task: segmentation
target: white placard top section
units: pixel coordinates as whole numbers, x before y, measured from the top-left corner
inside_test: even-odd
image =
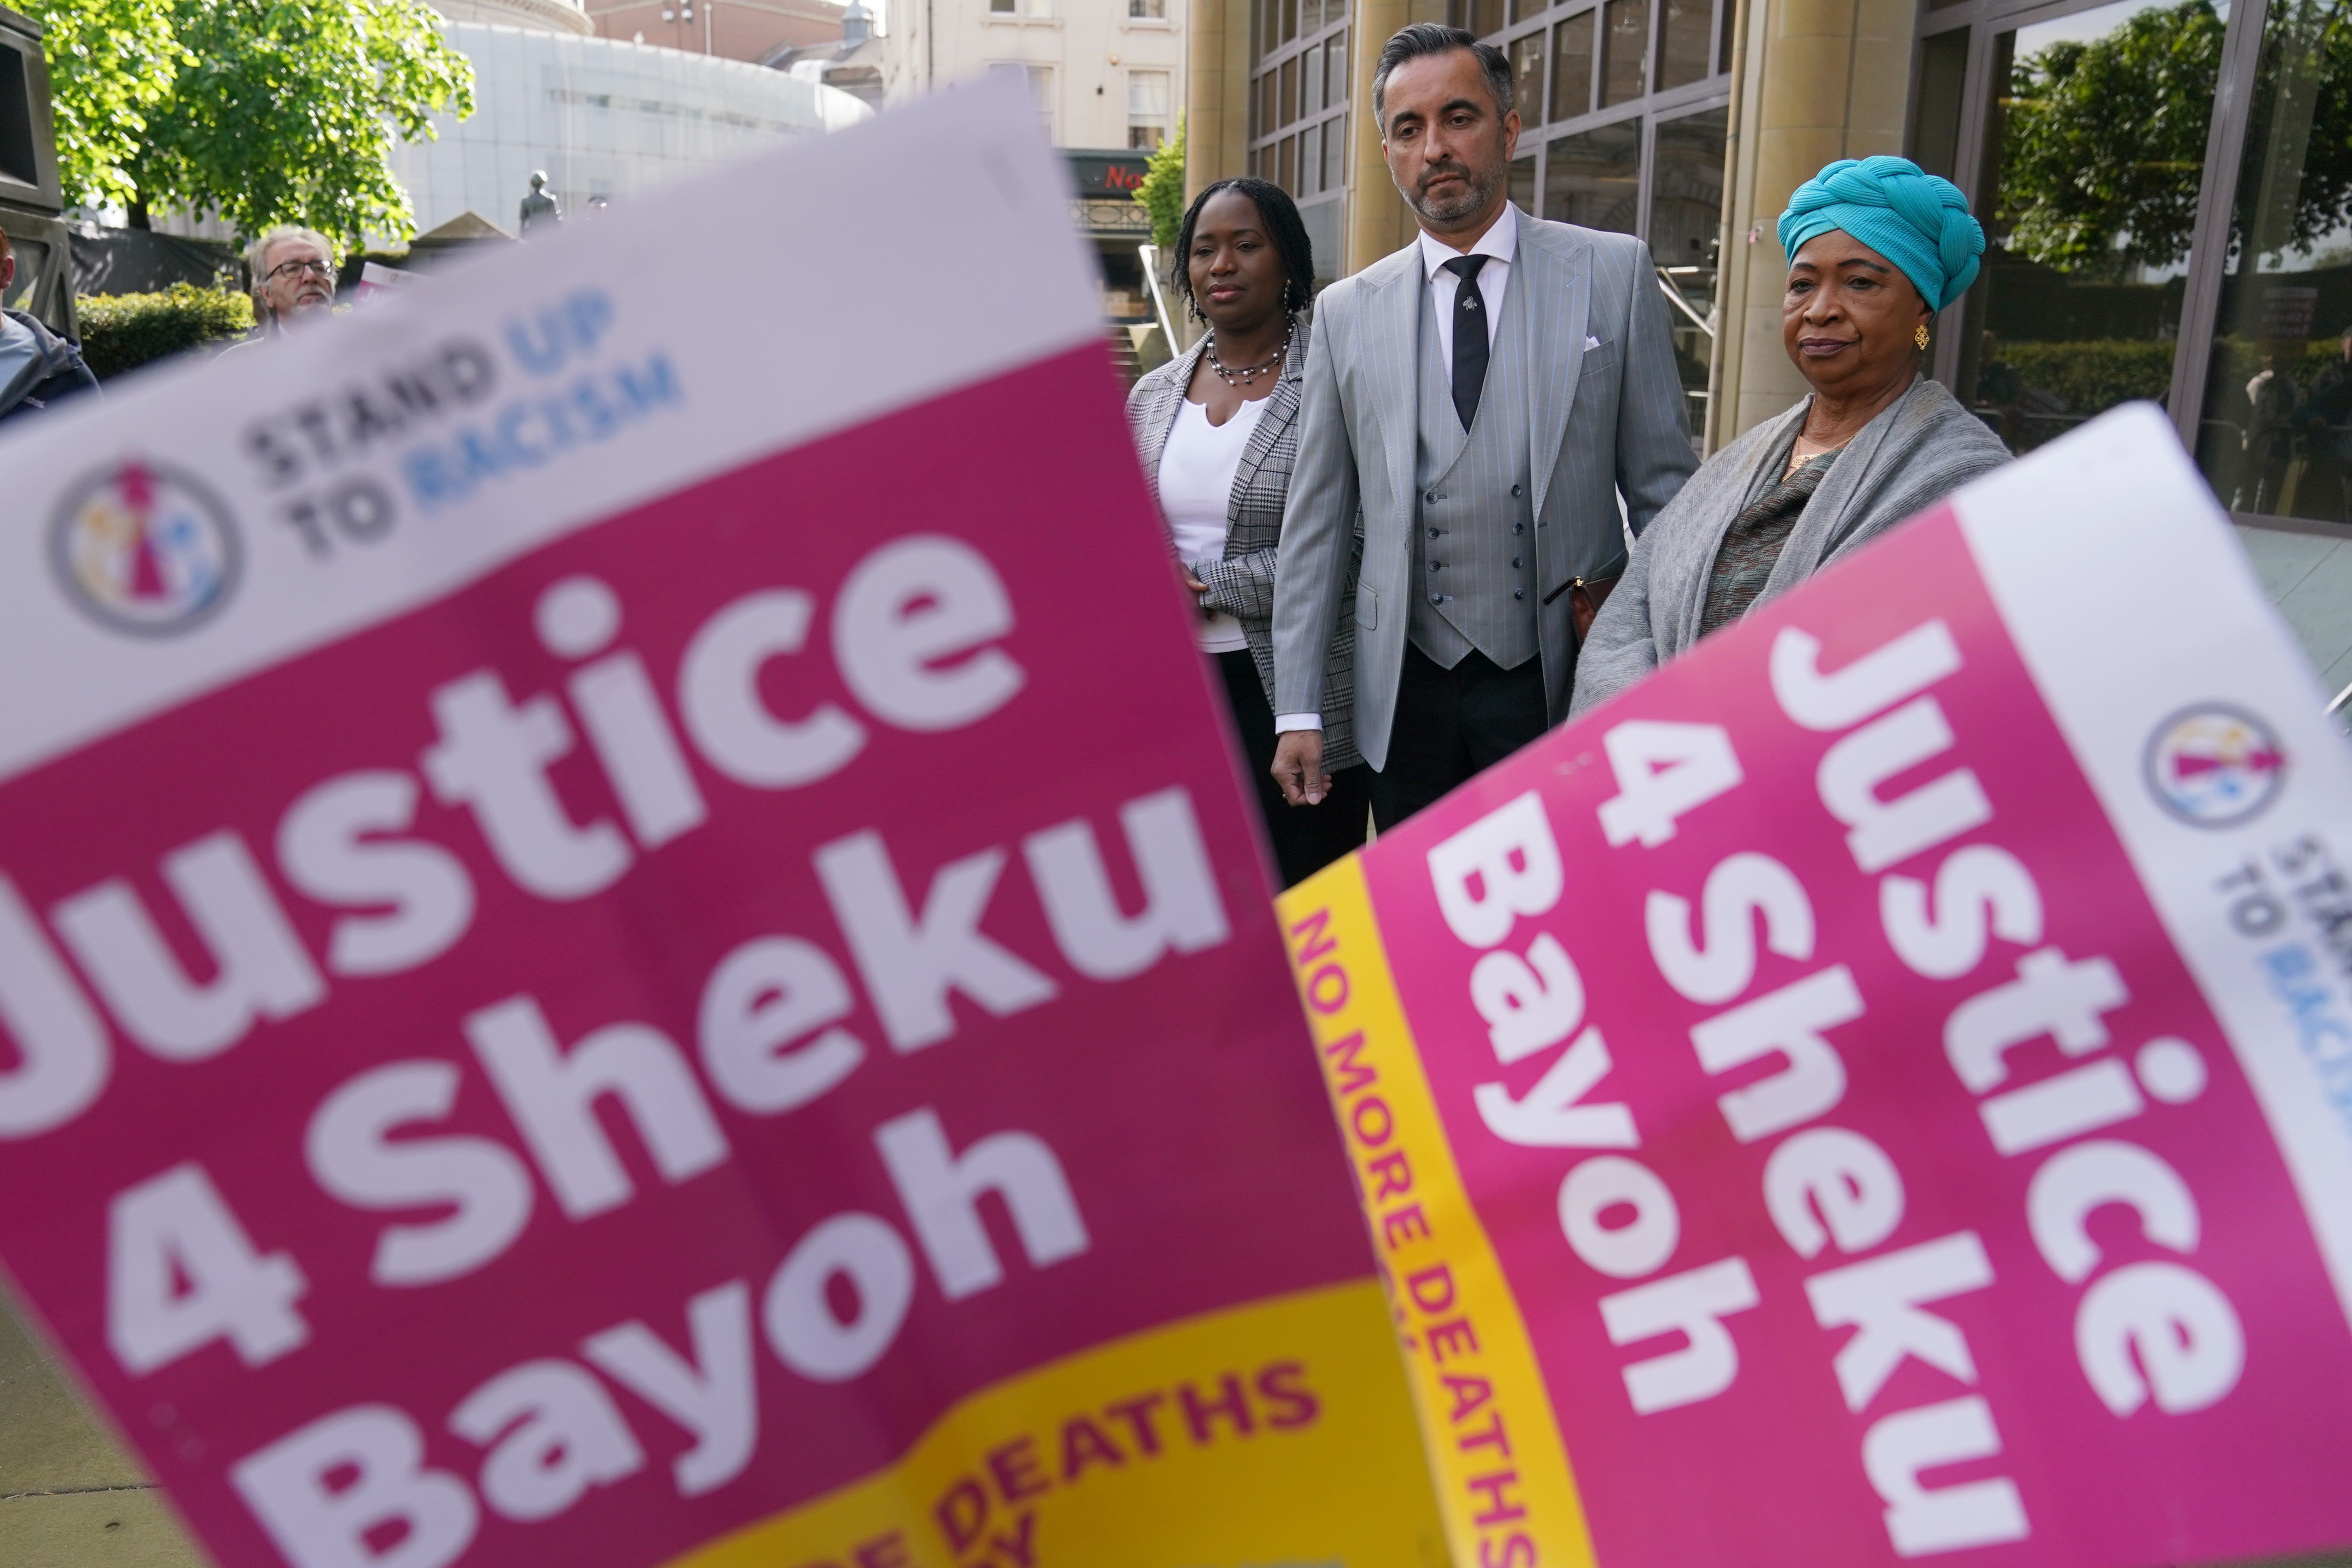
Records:
[[[1971,552],[2047,704],[2100,799],[2168,932],[2222,1024],[2279,1142],[2347,1317],[2352,1317],[2352,1097],[2341,1064],[2352,1051],[2352,988],[2307,898],[2335,870],[2352,875],[2352,751],[2324,713],[2325,697],[2294,637],[2264,598],[2242,547],[2159,410],[2140,403],[2105,416],[2036,457],[1965,488],[1954,499]]]
[[[663,188],[613,212],[487,257],[337,320],[205,363],[166,368],[18,426],[0,453],[0,780],[148,716],[445,595],[555,537],[786,448],[1102,338],[1093,270],[1069,220],[1070,179],[1022,89],[997,82],[948,91],[850,130]]]

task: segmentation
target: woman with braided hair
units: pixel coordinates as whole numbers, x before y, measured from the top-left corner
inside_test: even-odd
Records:
[[[1287,805],[1271,773],[1276,748],[1271,619],[1275,567],[1300,433],[1298,413],[1310,336],[1314,265],[1311,242],[1296,205],[1279,185],[1245,177],[1219,180],[1202,190],[1183,217],[1172,256],[1172,292],[1208,331],[1192,349],[1138,381],[1128,401],[1131,430],[1197,613],[1199,637],[1227,692],[1284,886],[1292,885],[1363,844],[1369,819],[1369,773],[1354,745],[1351,722],[1354,647],[1351,603],[1325,659],[1324,759],[1332,782],[1328,795],[1313,805]]]
[[[1783,301],[1783,348],[1813,390],[1789,411],[1738,437],[1704,465],[1637,540],[1622,579],[1597,616],[1578,659],[1573,711],[1602,702],[1696,641],[2010,458],[1998,437],[1919,368],[1933,317],[1966,291],[1977,274],[1985,239],[1958,187],[1895,156],[1832,162],[1793,194],[1777,232],[1790,260]]]

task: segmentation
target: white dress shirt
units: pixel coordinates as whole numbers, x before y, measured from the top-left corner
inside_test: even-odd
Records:
[[[1197,577],[1207,565],[1224,559],[1232,494],[1241,460],[1270,397],[1244,401],[1223,426],[1211,424],[1205,405],[1183,400],[1164,444],[1157,479],[1162,507],[1179,558]],[[1198,630],[1202,651],[1217,653],[1246,649],[1247,642],[1239,621],[1221,612],[1204,617]]]
[[[1517,246],[1517,226],[1516,205],[1507,201],[1496,220],[1467,250],[1457,248],[1423,230],[1416,240],[1430,289],[1439,359],[1435,373],[1451,380],[1453,360],[1453,325],[1460,279],[1444,263],[1467,254],[1489,258],[1477,275],[1491,356]],[[1276,732],[1322,729],[1319,714],[1286,714],[1276,717]]]
[[[1441,374],[1451,378],[1453,361],[1453,331],[1460,277],[1444,264],[1467,254],[1489,258],[1477,275],[1491,355],[1494,346],[1517,245],[1517,225],[1515,205],[1507,202],[1498,216],[1481,237],[1465,251],[1422,231],[1416,238],[1430,287]]]

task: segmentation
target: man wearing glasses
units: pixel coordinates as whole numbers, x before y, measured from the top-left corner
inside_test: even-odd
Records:
[[[257,326],[264,336],[315,316],[322,319],[331,306],[335,289],[333,249],[325,237],[307,228],[282,225],[269,229],[254,241],[247,252]]]

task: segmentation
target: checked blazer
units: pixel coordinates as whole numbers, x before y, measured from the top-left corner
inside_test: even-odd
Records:
[[[1276,564],[1298,440],[1302,385],[1312,327],[1308,313],[1295,314],[1293,338],[1278,383],[1268,397],[1239,465],[1229,506],[1225,549],[1222,560],[1182,563],[1209,588],[1202,600],[1209,607],[1233,616],[1240,624],[1271,704],[1275,675],[1272,627]],[[1209,340],[1205,337],[1187,353],[1140,378],[1129,395],[1128,415],[1144,474],[1158,503],[1157,476],[1161,454]],[[1350,562],[1341,591],[1343,612],[1325,658],[1323,686],[1324,768],[1332,772],[1361,762],[1352,733],[1354,565]],[[1353,552],[1360,553],[1361,531],[1359,522]]]

